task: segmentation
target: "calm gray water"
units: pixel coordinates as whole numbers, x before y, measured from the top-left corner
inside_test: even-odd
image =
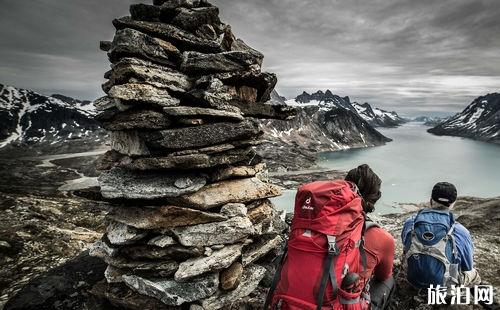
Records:
[[[429,128],[419,123],[408,123],[398,128],[380,129],[383,134],[395,140],[384,146],[335,152],[324,153],[319,156],[318,163],[321,167],[346,171],[361,164],[368,163],[383,181],[382,190],[383,194],[382,198],[377,204],[376,212],[381,214],[399,211],[397,204],[402,203],[416,203],[428,201],[432,187],[436,182],[443,181],[454,183],[457,187],[460,195],[467,195],[479,197],[487,197],[500,196],[500,146],[472,140],[454,137],[440,137],[432,135],[425,131]],[[294,191],[286,191],[284,195],[274,200],[278,208],[288,210],[293,210]]]

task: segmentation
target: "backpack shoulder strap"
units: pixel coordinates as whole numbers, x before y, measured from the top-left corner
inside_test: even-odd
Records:
[[[365,241],[365,232],[371,228],[377,227],[381,227],[378,224],[373,221],[365,214],[365,219],[363,225],[361,240],[359,242],[359,249],[362,262],[363,272],[366,271],[367,265],[367,261],[366,252],[364,247]]]
[[[366,223],[365,226],[365,231],[369,230],[370,228],[379,227],[381,226],[370,219],[368,219],[364,222]]]
[[[317,306],[317,310],[321,310],[323,305],[323,300],[329,278],[332,286],[333,292],[333,299],[337,299],[338,290],[337,281],[334,269],[332,267],[334,266],[336,257],[340,254],[340,250],[337,245],[335,236],[327,235],[328,245],[328,251],[323,264],[323,268],[321,280],[316,302]]]

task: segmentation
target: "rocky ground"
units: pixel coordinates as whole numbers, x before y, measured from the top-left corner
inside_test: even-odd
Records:
[[[0,223],[0,306],[27,283],[48,270],[64,263],[84,250],[91,244],[101,237],[103,230],[104,208],[101,204],[81,198],[48,197],[43,196],[12,194],[0,194],[0,211],[2,215]]]
[[[0,151],[0,211],[2,215],[0,219],[0,307],[22,287],[27,283],[48,270],[61,264],[79,254],[103,234],[104,204],[75,196],[58,190],[66,181],[78,178],[83,174],[90,176],[97,175],[94,167],[97,156],[84,156],[50,161],[47,156],[35,157],[36,151],[21,149]]]
[[[61,309],[82,309],[84,303],[88,303],[88,291],[93,283],[101,280],[105,264],[81,253],[102,236],[105,204],[57,191],[57,188],[67,180],[79,177],[81,173],[88,175],[96,174],[93,168],[95,156],[53,160],[49,162],[56,166],[37,166],[44,162],[36,159],[27,159],[27,156],[0,156],[1,164],[8,168],[0,170],[2,174],[0,185],[0,210],[3,215],[0,219],[0,308],[24,286],[29,283],[13,301],[32,300],[34,309],[45,309],[42,304],[55,303]],[[500,288],[500,229],[498,225],[500,204],[500,198],[483,199],[468,197],[459,199],[455,212],[459,221],[469,229],[473,236],[476,248],[475,256],[476,264],[484,281]],[[345,174],[341,171],[334,171],[311,170],[300,172],[269,173],[269,178],[275,184],[288,189],[293,189],[302,183],[314,180],[339,178]],[[410,208],[406,204],[404,213],[375,218],[399,241],[402,224],[410,212],[422,206],[415,205]],[[399,309],[426,308],[418,304],[423,300],[415,300],[401,294],[393,306]],[[26,304],[21,303],[21,308],[11,303],[7,309],[26,309]],[[32,287],[43,287],[47,291],[46,295],[40,294],[40,290]],[[400,257],[401,247],[398,241],[396,257]],[[58,266],[62,266],[49,272],[46,271]],[[121,297],[134,299],[129,295]],[[400,264],[396,258],[396,267]]]

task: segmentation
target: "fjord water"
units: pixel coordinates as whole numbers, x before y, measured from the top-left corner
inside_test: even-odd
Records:
[[[376,212],[381,214],[399,211],[398,204],[405,203],[418,203],[428,201],[431,193],[432,187],[436,182],[445,181],[453,183],[457,186],[459,194],[463,196],[488,197],[500,196],[500,146],[493,144],[455,137],[437,136],[427,133],[428,128],[420,123],[411,122],[397,128],[379,129],[381,133],[394,140],[384,146],[362,149],[353,149],[344,151],[323,153],[319,156],[318,165],[323,168],[341,170],[345,171],[364,163],[369,164],[383,181],[382,188],[383,195],[376,207]],[[287,191],[284,197],[275,201],[279,208],[293,209],[293,203],[294,191]]]

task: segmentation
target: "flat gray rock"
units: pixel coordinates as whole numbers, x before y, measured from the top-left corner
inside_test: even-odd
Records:
[[[244,72],[232,72],[218,73],[211,75],[202,77],[195,82],[197,84],[205,84],[212,79],[219,80],[225,85],[234,85],[253,88],[257,90],[257,94],[256,101],[262,103],[267,102],[270,98],[270,96],[277,82],[277,76],[273,73],[251,70]]]
[[[266,167],[265,163],[261,163],[251,166],[231,166],[225,167],[218,169],[214,169],[210,174],[210,181],[214,182],[237,178],[246,178],[253,177],[265,171]]]
[[[161,235],[151,239],[146,243],[149,245],[155,246],[157,247],[164,248],[168,246],[177,244],[177,243],[171,236],[165,235]]]
[[[109,221],[106,227],[107,233],[107,237],[111,244],[116,245],[121,245],[132,244],[141,239],[145,237],[148,234],[135,228],[119,222],[115,221]],[[94,254],[97,252],[93,252]]]
[[[245,204],[239,203],[230,203],[223,206],[222,207],[220,211],[221,214],[228,217],[242,216],[246,216],[247,212],[247,208],[246,208]]]
[[[104,273],[105,278],[108,283],[119,283],[123,282],[122,276],[125,274],[122,270],[115,267],[109,264]]]
[[[153,0],[153,4],[159,6],[163,8],[173,9],[181,7],[192,8],[207,5],[207,0]]]
[[[119,252],[119,248],[115,248],[110,245],[108,245],[104,240],[100,240],[91,245],[91,246],[89,250],[89,255],[99,257],[108,256],[113,257],[117,256]]]
[[[256,225],[263,222],[263,221],[267,221],[271,222],[273,217],[275,216],[275,211],[274,207],[272,203],[269,199],[265,199],[261,201],[256,201],[246,206],[248,210],[247,215],[250,219],[254,225]]]
[[[227,268],[241,256],[242,245],[240,244],[223,247],[221,250],[214,251],[210,256],[188,259],[187,261],[180,263],[179,268],[175,274],[174,277],[176,281],[183,282],[194,277],[210,272],[218,271]]]
[[[234,217],[227,220],[227,221],[190,226],[173,228],[172,231],[179,240],[180,243],[185,246],[207,246],[225,244],[232,244],[240,240],[245,238],[254,232],[252,224],[247,217]]]
[[[180,58],[180,53],[178,49],[169,42],[159,39],[142,32],[129,28],[121,29],[117,31],[113,40],[111,48],[108,52],[108,56],[113,63],[124,57],[137,57],[146,59],[157,63],[171,66],[177,64]]]
[[[212,295],[217,291],[219,280],[218,274],[213,274],[197,279],[194,281],[181,283],[171,280],[150,280],[135,276],[130,276],[124,275],[122,278],[127,285],[141,294],[156,298],[167,305],[178,306],[184,303],[188,303],[194,301],[205,298]]]
[[[180,104],[180,100],[176,98],[171,96],[171,92],[166,89],[160,88],[147,84],[131,83],[127,83],[129,84],[116,85],[110,88],[108,95],[113,98],[128,101],[147,103],[163,107],[176,106]]]
[[[150,155],[150,151],[141,139],[136,131],[111,131],[110,134],[110,141],[111,149],[121,154],[131,156]]]
[[[101,257],[107,264],[112,266],[123,271],[123,273],[138,275],[162,277],[168,277],[174,274],[178,268],[178,263],[172,260],[165,259],[161,260],[130,260],[129,258],[121,257],[116,257],[112,258],[107,256]]]
[[[107,96],[103,96],[95,100],[93,103],[94,106],[97,111],[104,111],[116,107],[117,103],[116,101],[120,101],[119,100],[112,98],[111,98]]]
[[[182,226],[188,226],[206,223],[222,221],[226,220],[228,218],[224,214],[210,213],[192,209],[173,206],[164,206],[160,207],[111,207],[107,216],[107,217],[117,221],[139,229],[156,230],[164,229]]]
[[[192,8],[179,8],[176,10],[177,14],[171,23],[183,29],[190,30],[196,30],[201,26],[207,24],[213,24],[217,25],[220,24],[219,13],[219,9],[214,6],[206,6],[208,7]]]
[[[206,184],[205,178],[193,175],[171,175],[163,173],[148,173],[131,171],[120,168],[114,168],[101,174],[99,178],[99,183],[101,187],[101,193],[105,199],[142,199],[149,200],[175,197],[196,192]]]
[[[175,155],[148,157],[144,157],[128,158],[125,160],[118,162],[118,165],[131,170],[139,170],[144,171],[162,169],[180,169],[185,170],[211,168],[214,167],[233,164],[250,160],[256,156],[255,151],[250,148],[245,148],[243,149],[234,149],[218,153],[207,154],[203,153],[198,153],[182,155]],[[218,179],[211,179],[214,181],[218,181]],[[237,175],[241,177],[245,175]]]
[[[283,244],[283,239],[279,234],[273,238],[264,238],[257,243],[252,244],[248,246],[245,250],[242,255],[242,263],[244,267],[254,262],[265,255],[271,250],[280,248]]]
[[[234,123],[224,122],[198,126],[164,130],[152,132],[145,132],[140,134],[147,146],[151,148],[175,150],[176,149],[182,149],[199,148],[219,144],[236,140],[243,140],[260,136],[261,132],[256,123],[251,121],[242,121],[244,122]]]
[[[241,282],[237,288],[233,291],[227,292],[220,291],[214,295],[202,301],[202,305],[204,309],[211,309],[215,310],[220,309],[242,298],[247,296],[255,290],[265,274],[266,270],[265,268],[257,265],[252,265],[245,268],[242,277]]]
[[[234,262],[229,268],[225,270],[220,273],[220,288],[225,291],[228,291],[236,289],[240,283],[243,273],[244,270],[242,264],[239,262]]]
[[[263,55],[256,54],[252,52],[244,51],[231,51],[212,54],[207,54],[196,52],[184,52],[180,69],[184,72],[191,73],[204,73],[208,74],[212,73],[223,72],[242,71],[246,70],[253,65],[260,66],[262,63]]]
[[[240,121],[244,119],[241,114],[227,111],[207,108],[194,107],[180,106],[175,107],[167,107],[163,109],[165,114],[172,116],[193,117],[206,117],[213,118],[230,119]]]
[[[250,178],[229,180],[211,184],[204,187],[195,193],[176,198],[177,204],[194,208],[205,210],[231,203],[243,203],[266,198],[273,197],[281,195],[281,191],[279,187],[268,183],[263,182],[259,179],[254,177]]]
[[[129,110],[122,112],[118,111],[106,119],[99,119],[102,125],[105,129],[110,131],[133,130],[137,129],[158,130],[169,128],[171,124],[170,119],[163,113],[151,110]]]
[[[182,73],[168,67],[152,63],[152,62],[136,58],[127,58],[122,59],[115,64],[109,75],[109,80],[103,86],[103,90],[107,92],[115,85],[133,83],[149,84],[159,88],[165,88],[173,91],[182,92],[187,91],[191,88],[192,84],[188,76]]]
[[[256,235],[272,235],[281,234],[289,227],[285,221],[286,211],[278,211],[273,209],[273,210],[270,216],[264,220],[254,225]]]
[[[200,256],[204,254],[204,247],[186,247],[179,245],[173,245],[162,248],[146,245],[131,245],[133,246],[122,247],[120,253],[132,260],[142,261],[143,260],[150,260],[154,261],[163,260],[179,260],[188,259]]]
[[[182,50],[194,50],[202,52],[216,53],[222,51],[221,43],[209,40],[203,40],[189,32],[165,23],[160,23],[140,21],[134,20],[130,17],[122,17],[113,21],[113,24],[117,30],[131,28],[148,34],[154,37],[166,40],[173,43]]]

